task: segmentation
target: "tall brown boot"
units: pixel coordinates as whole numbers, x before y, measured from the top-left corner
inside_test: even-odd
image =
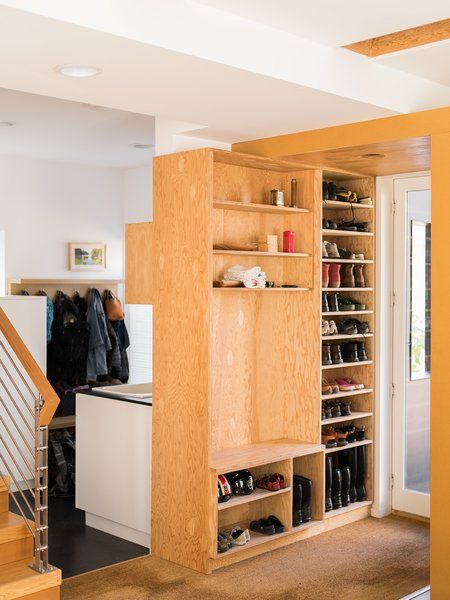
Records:
[[[355,264],[353,274],[354,272],[355,287],[360,288],[366,287],[365,286],[365,280],[363,271],[364,265],[362,264]]]
[[[341,265],[341,287],[346,288],[354,288],[355,286],[354,268],[354,264],[345,263]]]

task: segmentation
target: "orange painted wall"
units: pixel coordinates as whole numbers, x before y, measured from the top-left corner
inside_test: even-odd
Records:
[[[431,584],[433,600],[450,600],[450,485],[449,404],[450,400],[449,379],[450,328],[448,321],[450,298],[450,254],[448,247],[450,236],[450,107],[334,127],[245,142],[233,145],[234,151],[277,157],[321,150],[354,146],[404,138],[431,135],[432,207],[432,367],[431,390]]]

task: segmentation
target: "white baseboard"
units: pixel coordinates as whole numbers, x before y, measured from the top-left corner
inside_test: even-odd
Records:
[[[150,549],[150,534],[123,525],[99,516],[86,512],[86,525],[104,532],[140,545]]]

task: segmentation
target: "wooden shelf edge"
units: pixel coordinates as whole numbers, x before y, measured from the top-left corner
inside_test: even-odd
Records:
[[[332,448],[326,448],[325,451],[326,454],[332,453],[344,450],[351,448],[367,445],[370,445],[374,442],[371,440],[362,440],[362,441],[350,443],[344,446]]]
[[[272,492],[265,490],[257,488],[253,493],[246,496],[233,496],[228,502],[222,503],[218,503],[218,511],[222,511],[226,509],[231,508],[252,502],[258,501],[270,497],[276,496],[285,493],[290,492],[292,488],[288,487],[287,488]]]
[[[268,204],[258,203],[248,203],[232,201],[225,201],[215,200],[213,203],[213,208],[225,210],[232,210],[248,212],[263,212],[271,214],[285,215],[292,214],[306,214],[310,213],[310,210],[301,207],[297,208],[282,206],[276,206]]]
[[[369,361],[361,361],[357,362],[345,363],[329,365],[322,365],[322,370],[328,370],[332,369],[345,368],[366,365],[372,365],[373,361],[371,360],[367,360]]]
[[[374,232],[365,232],[351,231],[335,229],[322,229],[322,233],[324,236],[337,237],[374,237]]]
[[[370,287],[356,288],[340,287],[338,288],[322,288],[322,292],[335,292],[335,293],[343,291],[348,292],[373,292],[374,288]]]
[[[50,422],[49,426],[49,430],[59,429],[62,428],[75,427],[76,423],[76,417],[74,414],[73,416],[57,417],[53,418]]]
[[[373,503],[373,501],[369,501],[355,502],[346,507],[339,509],[333,510],[325,513],[324,519],[327,519],[341,515],[364,507],[371,506]]]
[[[365,264],[372,264],[375,262],[371,259],[350,259],[332,258],[328,258],[322,257],[322,262],[325,263],[332,263]]]
[[[355,412],[350,415],[326,419],[321,420],[321,425],[325,425],[329,424],[338,423],[355,420],[356,419],[368,418],[373,416],[373,412]]]
[[[216,291],[218,290],[223,291],[257,292],[273,292],[305,292],[312,290],[309,288],[297,287],[299,288],[283,288],[279,287],[275,288],[249,288],[237,286],[235,287],[213,287],[213,290]]]
[[[363,338],[372,338],[374,334],[373,333],[369,333],[367,334],[351,334],[349,335],[341,334],[325,336],[322,336],[322,341],[344,340],[347,340]]]
[[[350,396],[354,396],[364,394],[372,393],[374,390],[371,388],[364,388],[366,389],[355,390],[346,392],[342,392],[331,394],[325,394],[321,395],[321,399],[323,400],[332,399]]]
[[[345,316],[358,315],[365,314],[370,315],[368,314],[372,314],[375,312],[372,310],[364,310],[360,311],[354,310],[356,311],[334,311],[322,312],[322,317],[331,316]]]
[[[329,208],[345,210],[351,210],[353,206],[353,208],[357,210],[363,210],[361,209],[370,210],[374,209],[374,204],[370,205],[355,203],[327,200],[323,200],[322,203],[323,208]]]
[[[213,249],[213,254],[218,255],[236,255],[255,256],[270,257],[285,258],[289,258],[310,257],[311,255],[307,253],[299,253],[277,252],[271,252],[255,251],[227,250]]]

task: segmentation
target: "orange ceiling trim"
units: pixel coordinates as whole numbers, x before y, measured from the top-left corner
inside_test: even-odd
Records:
[[[423,45],[448,39],[450,38],[450,19],[446,19],[440,21],[420,26],[351,44],[343,47],[371,58]]]

